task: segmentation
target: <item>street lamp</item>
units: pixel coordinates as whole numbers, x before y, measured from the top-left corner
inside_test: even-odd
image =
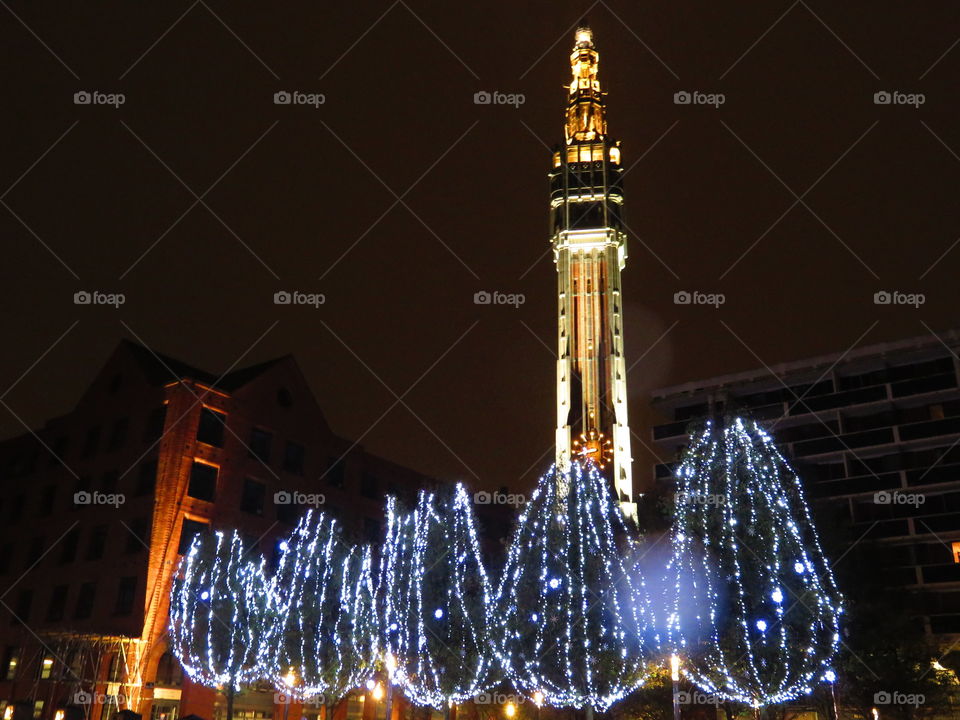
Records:
[[[285,700],[283,720],[288,720],[289,714],[289,710],[292,698],[292,690],[296,682],[296,675],[292,666],[283,678],[283,681],[287,688],[287,692],[285,694]]]
[[[392,708],[393,684],[392,679],[397,667],[397,661],[391,652],[386,652],[384,659],[384,663],[387,674],[386,681],[385,720],[391,720]]]
[[[826,679],[830,686],[833,714],[834,720],[839,720],[835,691],[835,687],[836,675],[834,671],[829,668],[824,674],[824,679]]]
[[[545,698],[544,693],[538,690],[533,693],[532,699],[535,704],[537,709],[536,714],[536,720],[540,720],[541,708]]]
[[[516,713],[516,705],[511,701],[506,703],[504,707],[504,715],[508,718],[513,718]]]
[[[679,678],[680,658],[675,652],[670,657],[670,662],[673,697],[672,701],[673,711],[673,720],[680,720],[679,691]]]

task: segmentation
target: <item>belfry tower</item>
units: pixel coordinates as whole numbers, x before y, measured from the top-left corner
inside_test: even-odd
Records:
[[[623,228],[620,143],[607,134],[604,99],[598,76],[598,56],[589,27],[585,23],[577,29],[571,60],[572,75],[566,113],[565,144],[554,152],[550,183],[551,238],[558,275],[558,339],[556,447],[558,468],[568,468],[571,459],[592,458],[611,481],[626,515],[635,516],[632,489],[630,434],[627,418],[626,372],[623,341],[621,275],[627,257],[625,232]]]

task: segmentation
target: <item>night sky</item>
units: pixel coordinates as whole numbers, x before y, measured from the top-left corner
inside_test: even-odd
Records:
[[[294,353],[335,431],[386,457],[430,473],[488,487],[526,488],[551,462],[555,412],[555,272],[548,246],[546,177],[550,147],[561,140],[573,27],[586,15],[595,33],[611,134],[623,141],[630,255],[623,277],[636,479],[649,479],[649,390],[666,385],[954,327],[958,299],[960,127],[957,123],[960,11],[957,3],[824,2],[678,3],[595,2],[461,3],[449,2],[261,3],[202,0],[165,3],[3,2],[0,44],[5,49],[0,174],[4,353],[0,357],[0,434],[8,436],[69,410],[122,336],[214,372]],[[272,297],[279,289],[326,295],[321,308],[276,306]],[[923,307],[876,306],[872,295],[881,290],[925,294]],[[725,294],[721,308],[674,305],[679,290]],[[121,308],[74,305],[80,290],[125,294]],[[524,294],[520,308],[473,304],[477,290]],[[324,94],[320,107],[273,104],[278,91]],[[74,104],[79,91],[124,94],[122,107]],[[722,107],[674,104],[679,91],[724,94]],[[474,104],[475,92],[522,93],[521,107]],[[879,91],[924,95],[922,106],[874,104]]]

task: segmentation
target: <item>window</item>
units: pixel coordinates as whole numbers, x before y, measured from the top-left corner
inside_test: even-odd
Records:
[[[266,491],[266,486],[264,483],[248,478],[244,480],[243,492],[240,506],[242,511],[259,516],[263,516]]]
[[[47,654],[42,657],[39,669],[39,679],[49,679],[52,674],[54,663],[54,656]],[[34,717],[37,717],[36,713]]]
[[[61,551],[59,561],[61,565],[72,563],[75,560],[79,541],[79,529],[74,527],[66,534],[61,542]]]
[[[75,607],[74,616],[75,619],[86,619],[91,617],[94,605],[96,590],[96,584],[93,582],[85,582],[80,587]]]
[[[342,489],[345,484],[345,469],[343,459],[330,458],[328,461],[328,468],[325,475],[328,485]]]
[[[126,440],[129,422],[127,417],[116,419],[112,428],[110,438],[108,444],[108,450],[116,450],[123,446]]]
[[[953,555],[953,560],[955,564],[960,564],[960,542],[953,542],[951,547]]]
[[[137,578],[134,576],[128,576],[120,579],[118,587],[117,598],[114,613],[116,615],[129,615],[133,608],[136,589]]]
[[[144,443],[154,443],[162,437],[166,416],[166,404],[153,409],[150,414],[145,425],[142,439]]]
[[[86,559],[89,560],[97,560],[103,557],[106,545],[108,530],[107,525],[98,525],[92,528],[88,545]]]
[[[217,466],[212,465],[195,460],[192,467],[188,492],[188,496],[209,502],[213,502],[215,495],[217,480],[218,470]]]
[[[299,475],[303,475],[304,471],[304,467],[305,449],[303,445],[292,441],[287,441],[285,446],[283,462],[283,470]]]
[[[48,485],[43,488],[40,495],[39,512],[40,516],[43,517],[49,516],[53,511],[56,491],[56,486],[52,485]]]
[[[141,464],[139,468],[136,490],[136,496],[145,496],[153,493],[155,488],[157,471],[158,465],[156,460],[151,460]]]
[[[263,464],[268,464],[270,460],[270,453],[272,441],[272,434],[264,430],[257,428],[253,428],[251,432],[249,447],[249,455],[260,460]]]
[[[47,621],[60,621],[63,617],[66,604],[68,585],[56,585],[52,591],[51,598],[46,617]]]
[[[11,624],[24,623],[29,622],[33,599],[33,590],[22,590],[18,595],[15,611],[11,620]]]
[[[364,472],[361,477],[361,485],[360,489],[363,496],[368,498],[375,499],[378,497],[378,479],[370,473]]]
[[[197,432],[197,440],[206,444],[217,447],[222,447],[223,443],[226,415],[222,413],[207,407],[202,407]]]
[[[158,663],[155,683],[159,686],[168,686],[178,687],[182,685],[183,675],[179,662],[170,652],[166,652],[161,657]],[[171,720],[168,715],[167,720]]]
[[[4,678],[7,680],[15,680],[20,657],[21,649],[15,646],[7,646],[5,655],[4,666]]]
[[[86,436],[82,450],[81,457],[86,458],[95,454],[98,448],[100,436],[100,426],[96,426],[89,429]]]
[[[183,522],[178,551],[180,555],[185,555],[189,550],[195,536],[201,533],[206,532],[208,528],[208,524],[204,522],[185,518]]]
[[[149,533],[146,519],[141,517],[130,522],[127,528],[128,531],[125,551],[129,554],[135,554],[140,552],[147,548],[149,543],[148,536]]]

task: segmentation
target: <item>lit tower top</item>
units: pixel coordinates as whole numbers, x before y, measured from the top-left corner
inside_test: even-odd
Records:
[[[558,274],[558,345],[556,446],[558,466],[565,469],[572,458],[592,458],[612,482],[626,514],[634,515],[629,429],[627,419],[626,367],[623,353],[621,275],[626,259],[626,236],[622,218],[620,143],[607,135],[604,98],[598,75],[599,57],[593,42],[593,33],[585,23],[577,29],[571,60],[571,77],[566,115],[565,144],[554,151],[551,175],[551,237]]]

